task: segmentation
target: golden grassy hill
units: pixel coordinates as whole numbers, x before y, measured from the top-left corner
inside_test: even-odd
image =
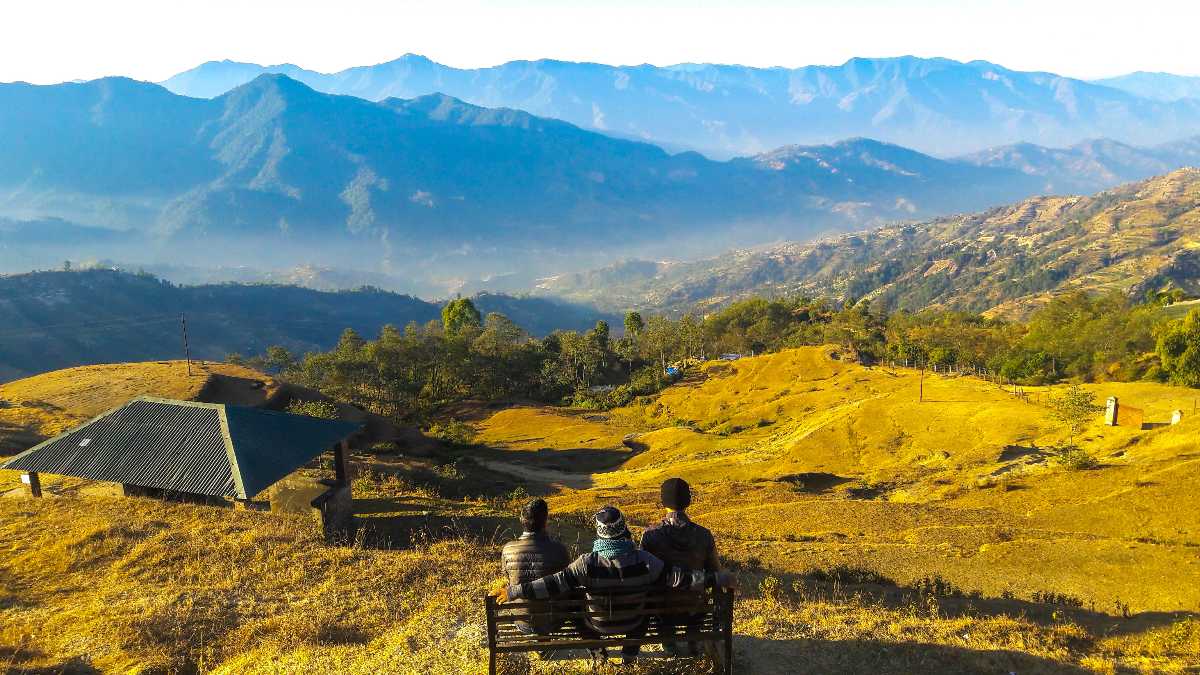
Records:
[[[925,402],[918,402],[919,372],[863,367],[831,358],[832,348],[803,348],[734,362],[708,364],[705,376],[671,387],[652,401],[597,417],[590,431],[578,415],[563,416],[556,426],[546,410],[514,408],[481,424],[483,442],[500,450],[515,437],[538,437],[541,457],[575,453],[581,437],[607,438],[614,470],[590,474],[583,490],[563,492],[553,503],[560,509],[587,510],[603,502],[619,502],[645,524],[657,516],[657,485],[668,476],[681,476],[698,486],[697,518],[717,531],[726,553],[793,574],[845,564],[864,567],[906,584],[937,576],[966,592],[1031,598],[1048,594],[1064,594],[1100,611],[1200,611],[1200,499],[1192,488],[1200,478],[1200,419],[1191,415],[1198,391],[1149,383],[1110,383],[1087,386],[1099,402],[1111,394],[1146,411],[1148,421],[1165,422],[1174,408],[1187,410],[1184,424],[1143,431],[1102,426],[1101,416],[1082,434],[1081,445],[1101,463],[1097,470],[1073,471],[1056,461],[1050,448],[1068,436],[1043,405],[1046,389],[1026,388],[1024,398],[978,378],[925,376]],[[614,440],[621,431],[639,432],[634,442],[645,449],[631,457]],[[527,447],[509,457],[524,464]]]
[[[657,485],[667,475],[682,475],[697,487],[693,518],[715,530],[722,556],[741,581],[735,650],[743,673],[832,672],[1194,672],[1200,668],[1200,502],[1193,488],[1200,475],[1200,419],[1144,431],[1091,425],[1080,440],[1101,466],[1075,472],[1056,462],[1046,449],[1066,436],[1041,405],[1041,388],[1020,397],[979,379],[928,375],[924,402],[917,401],[919,372],[864,367],[833,358],[834,348],[804,348],[727,363],[715,363],[646,402],[603,413],[524,405],[486,414],[476,425],[482,447],[447,452],[443,459],[471,456],[443,475],[482,485],[498,477],[550,495],[556,530],[573,549],[590,543],[580,526],[597,504],[620,503],[637,530],[658,518]],[[432,486],[364,473],[354,488],[361,515],[374,533],[352,548],[327,547],[303,518],[107,497],[0,498],[0,670],[136,672],[483,672],[486,663],[478,596],[496,574],[498,545],[513,534],[515,500],[444,497]],[[1197,391],[1143,382],[1088,386],[1098,399],[1114,394],[1161,422],[1176,407],[1189,412]],[[584,662],[549,662],[523,657],[505,661],[509,673],[589,672]],[[666,661],[613,672],[697,672],[697,665]],[[375,471],[387,470],[388,461],[359,457]]]
[[[82,366],[42,374],[0,385],[0,454],[12,443],[5,438],[6,433],[19,433],[44,438],[52,436],[141,395],[148,395],[181,400],[195,400],[260,406],[277,391],[278,385],[267,375],[244,367],[221,363],[193,361],[189,377],[184,360],[154,362],[110,364]]]

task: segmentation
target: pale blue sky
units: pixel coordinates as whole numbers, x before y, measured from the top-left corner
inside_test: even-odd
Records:
[[[204,61],[224,58],[270,64],[288,62],[323,71],[382,62],[412,51],[453,66],[483,66],[521,58],[552,58],[620,64],[652,63],[660,65],[689,61],[791,66],[840,63],[852,56],[944,56],[962,60],[985,59],[1019,70],[1046,70],[1088,79],[1138,70],[1157,70],[1200,76],[1200,49],[1195,32],[1200,19],[1198,0],[1125,1],[1079,0],[942,1],[836,0],[726,2],[529,0],[522,2],[363,0],[315,1],[305,0],[12,0],[0,7],[0,81],[23,80],[42,83],[118,74],[156,81]]]

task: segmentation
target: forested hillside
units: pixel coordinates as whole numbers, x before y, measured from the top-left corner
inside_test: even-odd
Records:
[[[185,316],[192,358],[222,360],[230,353],[258,354],[271,345],[281,345],[298,353],[332,347],[346,327],[374,336],[386,323],[402,328],[410,322],[424,323],[438,318],[441,306],[412,297],[368,288],[354,291],[324,292],[291,286],[226,284],[179,287],[149,275],[103,270],[0,275],[0,380],[81,364],[182,358],[184,354],[181,315]],[[551,300],[483,294],[474,299],[483,310],[503,312],[532,334],[541,335],[560,328],[584,328],[603,316],[593,310]]]

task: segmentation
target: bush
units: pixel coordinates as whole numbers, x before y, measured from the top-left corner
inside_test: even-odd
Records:
[[[620,385],[607,392],[594,392],[587,389],[582,389],[574,393],[570,400],[572,406],[586,409],[605,410],[627,405],[640,396],[648,396],[659,392],[669,384],[669,380],[662,374],[657,366],[649,366],[635,371],[627,384]]]
[[[287,412],[292,414],[303,415],[311,417],[334,420],[339,419],[339,414],[336,404],[330,401],[309,401],[297,399],[293,399],[287,406]]]
[[[1055,460],[1061,465],[1070,470],[1075,471],[1095,469],[1099,467],[1099,462],[1087,452],[1076,446],[1064,446],[1059,448],[1055,449]]]
[[[461,447],[467,447],[473,445],[477,432],[470,424],[456,419],[452,419],[445,422],[434,423],[428,430],[429,435],[438,439],[452,446]]]

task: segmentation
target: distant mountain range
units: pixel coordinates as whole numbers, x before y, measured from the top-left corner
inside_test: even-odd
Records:
[[[700,64],[617,66],[549,60],[511,62],[488,68],[460,69],[439,64],[423,56],[409,54],[393,61],[326,74],[287,64],[270,66],[224,61],[208,62],[162,82],[175,93],[204,98],[216,97],[265,73],[281,73],[321,91],[379,101],[443,93],[480,106],[513,108],[617,136],[650,141],[670,149],[695,149],[717,158],[755,154],[790,144],[825,144],[849,137],[869,137],[945,157],[1018,142],[1064,147],[1090,138],[1105,137],[1132,144],[1153,145],[1200,133],[1200,78],[1140,73],[1093,83],[1048,73],[1015,71],[984,61],[961,62],[939,58],[856,58],[836,66],[756,68],[732,65]]]
[[[1200,169],[1185,169],[1087,197],[1038,197],[978,213],[849,234],[812,243],[794,243],[740,251],[689,262],[628,261],[586,273],[566,274],[541,280],[540,292],[614,308],[703,313],[742,298],[757,296],[807,295],[816,297],[869,298],[890,309],[950,308],[1008,316],[1022,316],[1057,293],[1073,290],[1096,292],[1116,291],[1140,297],[1150,290],[1178,287],[1191,295],[1200,295]]]
[[[1184,99],[1200,99],[1200,77],[1175,75],[1167,73],[1138,71],[1133,73],[1105,79],[1093,80],[1093,83],[1122,90],[1137,96],[1149,99],[1169,102]]]
[[[180,314],[186,314],[191,355],[196,359],[223,360],[229,353],[262,354],[269,345],[281,344],[296,353],[332,348],[344,328],[353,328],[365,337],[374,337],[385,323],[403,328],[409,322],[423,323],[439,319],[441,306],[408,296],[371,289],[333,293],[280,285],[217,284],[194,286],[171,285],[151,276],[106,270],[0,275],[0,382],[43,371],[84,364],[183,358]],[[533,335],[544,335],[556,329],[584,330],[600,319],[618,322],[620,318],[586,307],[552,299],[481,294],[472,298],[482,313],[501,312]]]
[[[481,108],[444,95],[377,101],[323,94],[283,75],[262,75],[212,100],[175,95],[160,86],[118,78],[49,86],[0,84],[0,220],[0,271],[30,270],[31,260],[110,259],[129,265],[291,270],[300,265],[352,271],[343,278],[421,279],[419,288],[457,288],[473,278],[502,279],[593,267],[632,255],[695,256],[746,244],[791,240],[889,222],[975,210],[1049,191],[1090,191],[1194,162],[1198,143],[1195,139],[1147,149],[1099,141],[1056,151],[1025,145],[947,160],[862,137],[819,146],[790,145],[751,157],[715,162],[695,153],[671,154],[653,145],[613,137],[510,109]]]

